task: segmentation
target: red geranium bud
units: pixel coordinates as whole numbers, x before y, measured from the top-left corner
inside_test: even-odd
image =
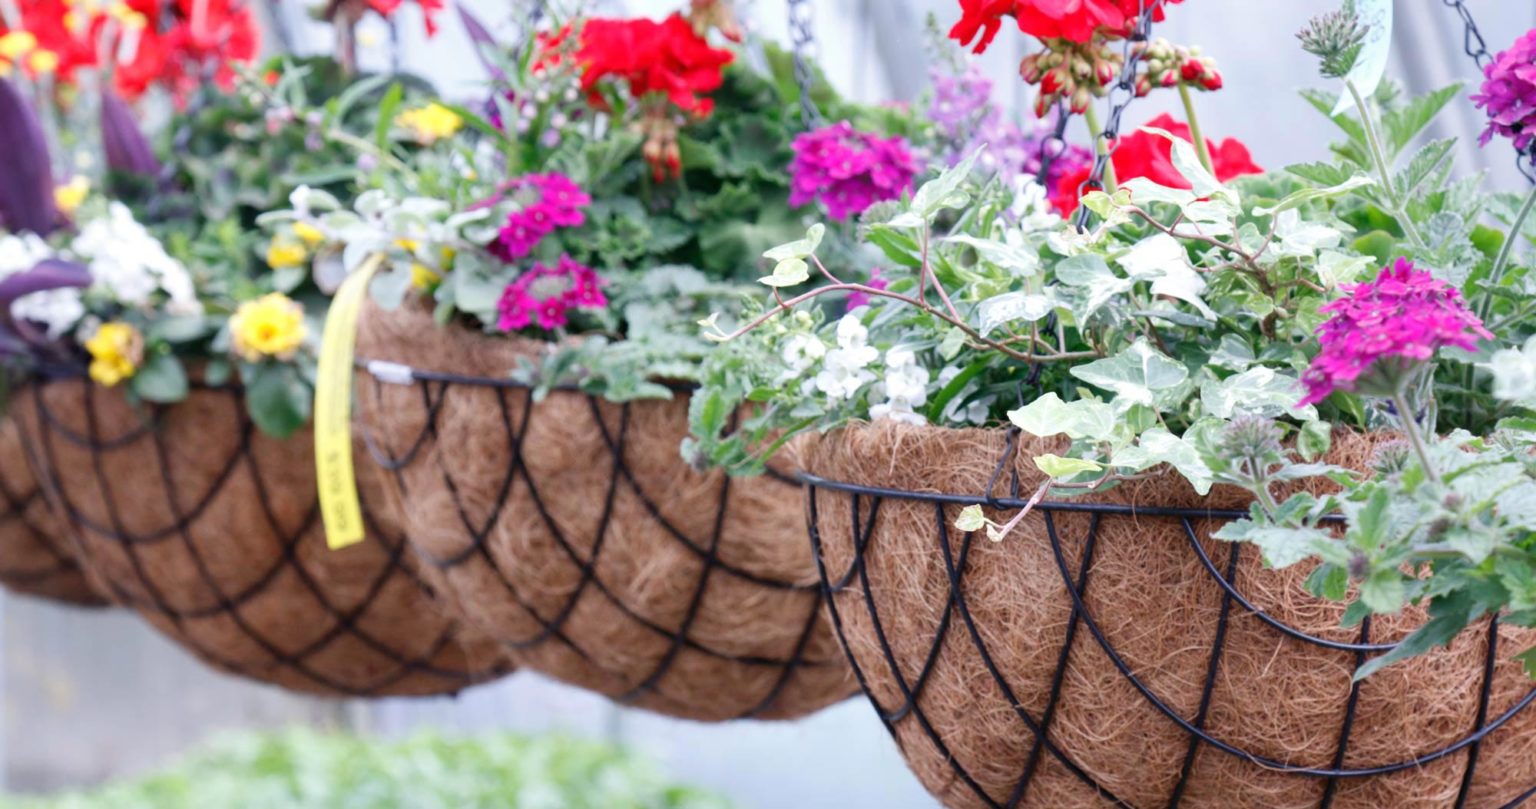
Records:
[[[1065,71],[1059,67],[1046,72],[1041,79],[1041,88],[1043,92],[1053,94],[1061,91],[1066,84],[1067,78]]]
[[[1042,72],[1040,65],[1040,54],[1031,54],[1023,58],[1020,64],[1020,74],[1022,79],[1028,84],[1033,84],[1037,83],[1041,80]]]
[[[1096,77],[1099,84],[1103,85],[1107,85],[1111,83],[1115,80],[1115,66],[1107,60],[1098,60],[1095,65],[1096,71]]]
[[[1034,107],[1034,112],[1038,118],[1044,118],[1055,104],[1057,98],[1056,94],[1042,92],[1037,98]]]
[[[1173,70],[1169,70],[1164,72],[1159,81],[1162,87],[1172,87],[1177,85],[1179,80],[1178,72]]]
[[[1204,66],[1199,60],[1191,59],[1184,62],[1181,68],[1181,74],[1184,81],[1193,82],[1202,79],[1206,71]]]
[[[1089,107],[1093,98],[1093,94],[1085,87],[1079,87],[1072,95],[1070,103],[1070,108],[1072,112],[1080,114],[1085,112]]]
[[[1135,86],[1135,93],[1137,97],[1144,97],[1150,93],[1152,86],[1149,76],[1143,75],[1137,79]]]
[[[1218,72],[1211,69],[1203,79],[1201,83],[1204,89],[1210,91],[1215,91],[1221,89],[1224,85],[1223,76]]]

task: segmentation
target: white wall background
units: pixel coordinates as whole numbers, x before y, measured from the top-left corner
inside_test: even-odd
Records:
[[[615,708],[599,698],[525,674],[458,698],[345,705],[298,698],[207,672],[127,615],[77,612],[0,595],[4,616],[0,653],[0,754],[10,787],[31,789],[90,782],[154,765],[216,730],[302,721],[341,724],[393,735],[424,725],[449,730],[559,730],[625,741],[662,760],[677,776],[726,792],[748,808],[915,809],[934,806],[908,773],[867,705],[858,699],[798,723],[702,726]],[[1297,49],[1292,35],[1310,15],[1335,6],[1334,0],[1186,0],[1159,31],[1177,42],[1203,44],[1225,70],[1227,90],[1199,97],[1202,121],[1212,137],[1236,136],[1248,143],[1259,163],[1270,168],[1317,157],[1330,129],[1294,92],[1318,84],[1311,59]],[[844,91],[860,99],[916,98],[925,76],[923,18],[931,10],[945,27],[956,17],[954,0],[814,0],[822,59],[832,80]],[[1419,90],[1476,74],[1462,53],[1459,20],[1437,0],[1399,0],[1394,72]],[[473,50],[450,12],[437,39],[424,40],[408,6],[400,27],[398,55],[402,67],[436,79],[456,93],[474,95],[481,75]],[[1467,0],[1495,51],[1536,24],[1534,0]],[[1495,182],[1512,187],[1516,181],[1508,149],[1493,145],[1485,155],[1471,145],[1479,126],[1476,112],[1464,104],[1443,125],[1444,132],[1462,137],[1464,168],[1489,168]],[[985,60],[999,79],[998,100],[1026,107],[1030,96],[1011,77],[1025,44],[1006,32]],[[281,22],[299,52],[326,49],[326,29],[306,20],[297,0],[282,0]],[[752,25],[765,37],[786,41],[785,0],[744,0]],[[469,0],[483,20],[504,31],[525,4],[516,0]],[[676,6],[680,0],[610,0],[609,10],[660,14]],[[389,31],[372,28],[364,59],[382,67],[390,62]],[[1156,97],[1134,105],[1126,120],[1137,125],[1174,104]]]

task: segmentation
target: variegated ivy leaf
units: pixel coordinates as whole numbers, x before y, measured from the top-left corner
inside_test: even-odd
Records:
[[[1065,285],[1080,288],[1086,291],[1086,304],[1081,310],[1072,312],[1079,321],[1085,321],[1093,314],[1116,297],[1129,291],[1133,287],[1132,281],[1118,277],[1100,255],[1085,253],[1058,262],[1054,269],[1056,280]]]
[[[1210,364],[1236,371],[1245,371],[1256,362],[1257,358],[1251,346],[1247,341],[1235,334],[1224,334],[1217,349],[1209,359]]]
[[[954,521],[954,526],[961,531],[972,532],[980,530],[991,522],[984,514],[981,505],[973,505],[964,508]]]
[[[1291,209],[1278,214],[1275,221],[1275,239],[1262,258],[1278,259],[1288,257],[1311,259],[1321,250],[1336,247],[1342,242],[1343,235],[1340,231],[1322,224],[1302,220],[1298,211]]]
[[[1006,271],[1015,278],[1024,278],[1032,276],[1038,272],[1040,263],[1038,256],[1034,249],[997,240],[980,238],[964,234],[948,236],[946,242],[968,245],[975,250],[983,261]]]
[[[809,279],[809,264],[802,258],[788,258],[778,262],[772,274],[759,279],[760,283],[772,287],[779,288],[795,286],[804,282]]]
[[[1201,401],[1208,414],[1224,419],[1245,415],[1272,418],[1291,416],[1307,421],[1316,420],[1317,412],[1314,406],[1294,407],[1301,396],[1300,382],[1296,377],[1264,366],[1250,368],[1223,380],[1209,375],[1201,382]]]
[[[823,238],[825,231],[825,226],[820,223],[815,223],[808,228],[805,238],[774,247],[764,253],[764,258],[777,263],[781,263],[787,260],[798,259],[803,260],[815,253]]]
[[[1030,435],[1045,437],[1064,434],[1073,439],[1106,440],[1113,435],[1116,425],[1115,410],[1110,404],[1094,399],[1082,399],[1065,403],[1056,393],[1051,392],[1008,414],[1011,423]]]
[[[1155,295],[1166,295],[1191,304],[1208,320],[1215,321],[1216,315],[1201,297],[1206,288],[1205,280],[1188,263],[1185,248],[1176,238],[1160,233],[1139,242],[1116,260],[1134,280],[1151,282],[1151,292]]]
[[[1063,457],[1053,454],[1044,454],[1033,458],[1033,462],[1041,471],[1054,480],[1064,480],[1086,472],[1094,472],[1101,471],[1104,467],[1099,463],[1085,459]]]
[[[1368,255],[1357,256],[1326,249],[1320,252],[1315,266],[1319,281],[1327,288],[1333,289],[1345,284],[1354,282],[1374,267],[1375,259]]]
[[[1161,426],[1145,431],[1133,445],[1122,448],[1115,453],[1111,462],[1112,466],[1139,472],[1164,463],[1187,479],[1200,495],[1207,494],[1214,482],[1214,474],[1202,459],[1198,450],[1192,443],[1171,433]]]
[[[1048,316],[1056,307],[1056,297],[1048,289],[1038,293],[1030,293],[1022,291],[1009,292],[986,299],[978,305],[979,325],[978,329],[983,335],[987,335],[1000,326],[1017,321],[1036,322]]]
[[[1158,394],[1176,391],[1189,379],[1188,368],[1154,348],[1143,338],[1114,356],[1071,368],[1069,373],[1085,382],[1113,393],[1128,402],[1156,407],[1159,401]]]
[[[953,166],[919,188],[911,201],[910,210],[926,219],[931,218],[941,210],[962,207],[970,200],[969,194],[963,191],[962,186],[983,149],[977,149]]]
[[[1202,165],[1192,143],[1165,130],[1153,127],[1143,127],[1144,130],[1161,136],[1171,142],[1171,161],[1175,169],[1191,184],[1193,193],[1196,198],[1212,198],[1222,195],[1230,201],[1235,200],[1235,193],[1226,187],[1208,170]]]

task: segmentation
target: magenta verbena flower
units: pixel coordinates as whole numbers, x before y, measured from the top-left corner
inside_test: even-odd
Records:
[[[1484,146],[1497,134],[1512,140],[1517,150],[1523,153],[1529,152],[1536,137],[1536,29],[1524,34],[1510,49],[1500,53],[1485,67],[1485,79],[1480,92],[1471,97],[1478,107],[1486,110],[1489,121],[1479,141]]]
[[[911,188],[919,165],[905,140],[899,137],[883,138],[856,130],[846,121],[797,136],[793,145],[794,157],[790,165],[791,183],[790,205],[799,206],[815,201],[823,203],[832,219],[841,221],[860,213],[878,201],[896,199]]]
[[[1301,378],[1307,392],[1298,406],[1317,404],[1338,390],[1355,391],[1370,375],[1385,374],[1394,379],[1432,359],[1438,350],[1447,346],[1475,351],[1479,340],[1494,337],[1468,307],[1457,289],[1414,267],[1410,261],[1401,257],[1393,266],[1384,268],[1375,280],[1346,287],[1346,296],[1319,309],[1331,317],[1316,330],[1321,350]]]
[[[547,331],[566,326],[570,310],[599,310],[607,306],[608,300],[602,289],[604,282],[593,269],[563,255],[556,265],[550,266],[536,262],[532,268],[507,286],[498,302],[498,328],[509,333],[536,325]]]
[[[517,261],[530,255],[544,237],[559,228],[578,227],[585,223],[585,209],[592,200],[572,179],[558,173],[529,175],[515,179],[503,185],[496,196],[481,205],[494,204],[510,196],[519,202],[519,207],[509,214],[497,237],[487,249],[505,262]]]

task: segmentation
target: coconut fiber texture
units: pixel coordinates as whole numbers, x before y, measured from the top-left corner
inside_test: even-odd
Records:
[[[55,522],[23,447],[14,420],[7,416],[0,419],[0,583],[14,593],[52,600],[77,606],[103,606],[108,602],[91,584],[75,559],[74,550]]]
[[[798,483],[775,477],[733,481],[718,473],[700,474],[681,461],[678,448],[687,428],[687,396],[618,405],[571,391],[555,391],[536,403],[529,390],[509,383],[508,372],[541,344],[506,340],[435,325],[426,311],[369,309],[360,324],[358,357],[407,365],[416,371],[410,384],[388,384],[366,373],[359,375],[359,408],[374,445],[375,459],[392,471],[412,542],[435,571],[434,583],[459,614],[506,644],[518,664],[641,707],[698,720],[798,717],[843,699],[857,690],[827,619],[805,531]]]
[[[82,564],[114,602],[136,609],[149,622],[209,664],[233,674],[303,692],[333,696],[429,695],[456,692],[504,673],[510,666],[496,643],[463,628],[437,608],[434,598],[418,577],[396,519],[382,505],[376,482],[370,475],[359,480],[369,534],[362,543],[337,552],[327,549],[317,503],[312,434],[306,429],[284,441],[261,434],[246,416],[243,393],[236,388],[195,388],[185,401],[166,407],[135,408],[121,392],[73,378],[34,385],[16,403],[13,410],[58,517],[72,530]]]
[[[1253,548],[1208,539],[1223,522],[1208,511],[1246,508],[1246,494],[1220,486],[1204,499],[1170,473],[1093,495],[1092,503],[1137,507],[1138,513],[1089,513],[1042,505],[999,543],[952,528],[960,509],[991,494],[1020,505],[1044,480],[1029,459],[1062,446],[1027,438],[1011,453],[1008,432],[879,424],[848,428],[817,439],[804,449],[808,515],[833,596],[830,607],[862,683],[915,773],[948,807],[1109,807],[1409,809],[1513,806],[1536,785],[1536,707],[1527,708],[1534,687],[1511,656],[1536,641],[1533,632],[1500,626],[1491,650],[1487,623],[1458,637],[1450,647],[1388,668],[1351,687],[1355,667],[1425,619],[1415,610],[1343,630],[1340,605],[1311,598],[1302,587],[1310,566],[1267,571]],[[1331,462],[1362,469],[1379,439],[1339,436]],[[889,490],[857,494],[835,481]],[[1003,523],[1018,509],[997,508],[988,516]],[[1189,519],[1148,509],[1191,509]],[[959,494],[949,502],[912,493]],[[1074,591],[1085,609],[1074,613]]]

